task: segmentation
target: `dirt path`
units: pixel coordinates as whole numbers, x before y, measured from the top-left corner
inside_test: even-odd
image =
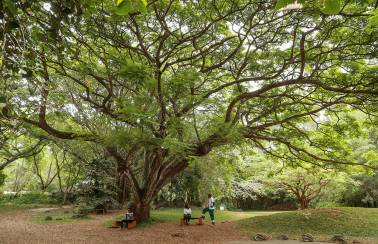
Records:
[[[45,243],[73,243],[77,244],[82,243],[177,243],[226,243],[230,241],[243,240],[248,240],[247,236],[238,230],[234,223],[217,223],[216,227],[207,223],[202,226],[198,226],[194,225],[181,227],[173,223],[167,223],[157,224],[149,228],[128,230],[113,229],[104,227],[103,222],[118,213],[110,215],[95,215],[92,219],[71,224],[49,225],[41,225],[32,223],[30,219],[35,212],[24,210],[19,210],[2,213],[0,213],[0,243],[4,244],[23,243],[36,243],[40,244]]]

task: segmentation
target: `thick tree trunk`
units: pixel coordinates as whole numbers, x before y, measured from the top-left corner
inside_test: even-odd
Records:
[[[309,200],[307,198],[303,197],[304,198],[300,199],[300,209],[303,210],[307,209],[309,205]]]
[[[118,153],[116,149],[111,147],[107,148],[108,152],[116,159],[118,164],[117,169],[118,174],[123,176],[129,192],[134,203],[134,213],[137,221],[142,222],[148,220],[150,217],[150,205],[157,195],[161,188],[165,185],[174,177],[187,167],[188,163],[185,158],[178,159],[172,156],[170,158],[167,154],[167,150],[163,149],[155,148],[148,153],[149,156],[144,155],[144,165],[143,180],[138,179],[138,174],[130,166],[133,159],[131,155],[135,154],[139,147],[134,146],[126,158]]]
[[[150,217],[150,204],[148,204],[140,202],[135,204],[135,214],[137,222],[142,222],[147,221]]]
[[[64,191],[63,196],[62,206],[63,205],[65,205],[67,200],[67,193],[68,195],[67,191]]]

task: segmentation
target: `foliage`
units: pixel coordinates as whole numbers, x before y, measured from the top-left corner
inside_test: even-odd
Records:
[[[193,162],[190,166],[174,179],[170,183],[170,184],[162,188],[157,197],[156,201],[159,206],[166,205],[179,204],[179,206],[183,206],[184,202],[188,202],[192,205],[201,205],[201,198],[199,192],[200,179],[204,176],[200,166],[197,162]]]
[[[1,4],[2,10],[1,43],[0,87],[2,94],[1,124],[5,124],[8,131],[23,132],[51,142],[57,138],[91,144],[116,162],[117,177],[113,178],[114,182],[121,182],[121,176],[139,207],[138,215],[148,219],[148,207],[160,189],[188,166],[193,158],[205,156],[218,147],[226,145],[232,146],[244,141],[272,156],[284,160],[289,164],[315,163],[323,167],[361,164],[351,159],[351,145],[341,143],[355,125],[349,116],[340,116],[340,120],[334,118],[353,109],[373,116],[377,113],[376,98],[378,94],[375,80],[377,75],[376,56],[377,32],[375,26],[374,1],[298,1],[304,3],[303,11],[277,11],[276,7],[293,1],[264,1],[252,0],[230,1],[169,1],[119,0],[115,2],[95,0],[71,1],[6,1]],[[220,196],[229,193],[232,179],[226,174],[225,180],[216,179],[214,184],[201,184],[200,192],[213,191]],[[209,166],[207,160],[202,160],[209,179],[214,176],[210,169],[233,168],[232,162]],[[377,162],[368,154],[363,164],[373,169]],[[223,190],[212,188],[217,183]]]
[[[342,203],[343,196],[348,189],[348,185],[355,181],[351,178],[353,177],[347,173],[343,172],[338,172],[336,175],[334,174],[331,181],[326,185],[328,186],[321,190],[321,194],[310,202],[310,208],[326,208],[333,207],[352,206],[350,205],[346,205]]]
[[[310,202],[317,198],[327,186],[333,177],[334,173],[325,171],[320,171],[314,168],[308,169],[299,168],[297,169],[285,169],[278,176],[274,178],[272,183],[276,185],[276,187],[284,189],[292,194],[297,198],[297,202],[301,209],[305,209],[309,207]]]
[[[36,187],[37,183],[38,183],[34,175],[30,164],[29,165],[26,159],[22,159],[15,162],[15,163],[4,169],[4,173],[8,176],[7,177],[5,181],[4,190],[10,191],[13,192],[18,195],[20,192],[25,191],[38,191],[38,187]]]
[[[290,6],[290,4],[299,3],[304,5],[304,8],[310,8],[314,9],[314,5],[315,6],[321,11],[326,14],[332,14],[330,15],[336,14],[340,12],[342,8],[343,0],[319,0],[315,1],[301,0],[297,1],[295,0],[278,0],[276,4],[276,9],[279,9]]]
[[[116,8],[115,10],[116,14],[121,15],[126,15],[137,12],[141,12],[143,13],[147,11],[147,0],[117,0],[116,3]]]
[[[16,205],[39,204],[55,204],[58,202],[50,195],[52,194],[41,192],[30,192],[26,193],[20,194],[18,196],[10,195],[4,195],[0,198],[1,202],[6,203],[8,203]]]
[[[104,211],[118,207],[118,203],[115,199],[114,178],[114,173],[113,168],[109,166],[111,163],[105,159],[97,159],[99,160],[94,160],[85,165],[85,177],[78,187],[78,197],[77,202],[79,214],[81,213],[85,214],[94,209],[103,209]]]
[[[353,181],[348,184],[347,185],[342,197],[340,200],[341,203],[347,206],[362,207],[371,207],[378,208],[378,176],[376,173],[371,175],[357,175],[352,177]]]

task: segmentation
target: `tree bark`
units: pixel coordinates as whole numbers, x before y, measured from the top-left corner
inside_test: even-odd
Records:
[[[135,204],[135,209],[136,221],[138,222],[142,222],[147,221],[150,217],[150,205],[149,203],[139,202]]]
[[[122,173],[118,172],[117,183],[116,181],[117,189],[117,201],[121,204],[122,204],[126,203],[129,198],[129,191],[127,185],[127,183],[125,177]]]
[[[305,198],[307,197],[301,197],[303,198],[299,199],[300,203],[300,209],[303,210],[307,209],[309,205],[309,199]]]
[[[136,220],[140,222],[147,221],[150,217],[150,205],[162,187],[167,184],[170,180],[186,168],[188,164],[187,160],[183,157],[180,158],[169,156],[166,149],[154,148],[151,152],[149,157],[147,157],[144,163],[145,168],[143,174],[143,180],[138,179],[137,175],[129,165],[132,164],[133,157],[130,156],[139,148],[133,146],[131,153],[129,152],[128,157],[125,157],[117,152],[117,148],[108,147],[107,150],[110,154],[118,163],[117,170],[119,175],[123,175],[129,191],[132,196],[132,199],[134,203]]]

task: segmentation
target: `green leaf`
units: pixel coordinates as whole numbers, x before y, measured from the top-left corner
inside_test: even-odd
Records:
[[[374,29],[378,28],[378,9],[377,9],[372,12],[372,16],[368,18],[368,24],[367,28],[370,32],[371,31]]]
[[[128,15],[130,13],[131,9],[131,1],[123,0],[117,0],[116,4],[115,13],[118,15]]]
[[[287,6],[287,5],[295,2],[295,0],[278,0],[275,6],[275,9],[278,10]]]
[[[7,10],[8,10],[8,14],[12,15],[10,16],[15,16],[17,13],[17,8],[14,1],[10,0],[6,0],[5,2],[4,0],[4,5]]]
[[[341,0],[324,0],[324,4],[323,7],[322,12],[328,14],[338,14],[341,9],[342,5]]]
[[[147,0],[139,0],[140,6],[139,8],[140,12],[145,13],[147,12]]]
[[[129,14],[138,12],[145,13],[147,10],[147,1],[145,0],[117,0],[116,3],[115,13],[118,15],[124,16]]]

